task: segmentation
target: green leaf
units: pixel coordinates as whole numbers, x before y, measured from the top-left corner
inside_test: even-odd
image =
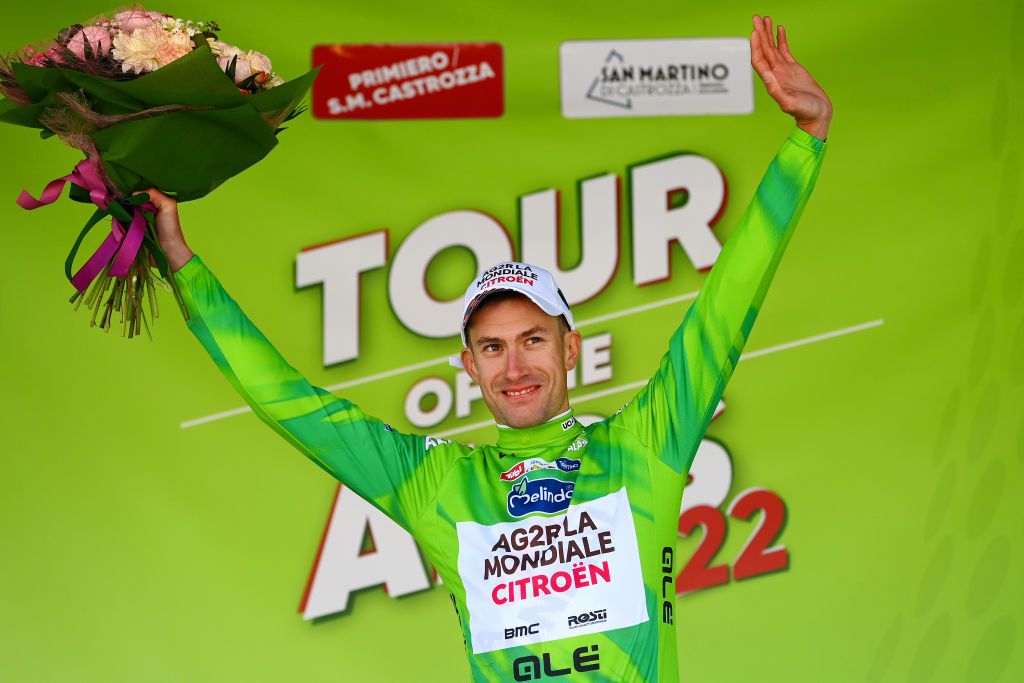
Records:
[[[70,281],[72,277],[73,262],[82,243],[86,236],[97,223],[109,213],[101,209],[96,209],[81,231],[66,258],[65,265],[66,278]]]
[[[123,223],[128,224],[132,219],[132,215],[123,205],[120,201],[111,201],[108,206],[108,210],[111,215]]]
[[[71,183],[68,195],[70,200],[83,203],[93,203],[88,190],[78,185]]]
[[[215,107],[235,107],[244,103],[245,98],[224,75],[208,46],[204,45],[163,67],[133,80],[125,81],[115,81],[82,74],[68,75],[68,79],[98,98],[120,103],[134,102],[131,112],[155,106],[172,105]]]
[[[21,89],[27,94],[33,103],[39,103],[52,92],[62,90],[68,91],[76,89],[65,79],[66,70],[57,68],[48,68],[28,65],[21,63],[12,63],[11,68]]]
[[[305,74],[273,88],[251,95],[247,100],[257,111],[269,113],[293,109],[303,99],[313,83],[320,69],[319,65]]]
[[[204,196],[228,179],[260,160],[276,145],[277,140],[260,115],[246,104],[232,109],[180,111],[174,111],[158,116],[125,122],[96,133],[93,137],[108,174],[122,195],[153,186],[163,191],[177,193],[179,201],[188,201]]]
[[[36,128],[44,128],[39,122],[39,118],[47,104],[46,102],[21,106],[13,103],[8,100],[0,100],[0,122]]]

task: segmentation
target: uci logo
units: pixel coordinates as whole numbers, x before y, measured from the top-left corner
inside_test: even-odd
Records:
[[[524,656],[513,660],[513,677],[515,681],[520,682],[536,680],[549,677],[567,676],[574,672],[582,672],[595,671],[600,669],[598,645],[584,646],[577,648],[573,651],[571,667],[556,668],[552,665],[550,653],[544,653],[542,659],[534,655]]]

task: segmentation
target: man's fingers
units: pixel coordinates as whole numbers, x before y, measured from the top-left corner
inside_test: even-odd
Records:
[[[769,30],[766,26],[766,22],[771,20],[767,17],[762,18],[756,14],[754,17],[754,30],[757,35],[761,53],[768,64],[769,68],[773,68],[778,61],[778,57],[775,48],[774,43]]]
[[[155,206],[158,212],[166,210],[172,210],[176,208],[176,201],[170,197],[155,188],[149,188],[143,191],[148,194],[150,198],[150,202]]]
[[[762,80],[767,84],[773,80],[771,70],[771,66],[765,57],[764,51],[762,48],[763,41],[758,31],[755,30],[751,36],[751,64]]]
[[[778,36],[779,50],[785,60],[790,63],[797,63],[797,62],[790,49],[785,28],[780,24],[777,29],[778,31]]]
[[[767,40],[768,48],[771,54],[771,62],[774,66],[783,61],[783,57],[777,45],[774,25],[770,16],[764,16],[765,31]]]

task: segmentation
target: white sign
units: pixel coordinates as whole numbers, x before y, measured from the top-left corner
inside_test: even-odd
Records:
[[[388,266],[388,298],[396,317],[407,329],[421,336],[458,338],[463,300],[461,293],[447,301],[439,301],[426,290],[425,276],[434,258],[449,247],[469,248],[478,269],[501,261],[522,260],[551,271],[571,306],[588,301],[604,289],[616,274],[622,255],[619,229],[621,176],[607,174],[578,182],[581,204],[579,229],[583,247],[582,259],[570,270],[562,270],[557,255],[563,227],[558,218],[557,190],[550,189],[520,197],[518,248],[506,228],[493,217],[474,210],[449,211],[427,219],[404,239],[389,264],[388,231],[375,231],[303,249],[295,258],[296,287],[323,285],[323,364],[327,366],[360,357],[362,274]],[[633,248],[632,279],[637,287],[670,278],[672,243],[679,242],[695,269],[706,270],[713,265],[722,247],[711,230],[727,199],[723,171],[707,158],[694,154],[678,154],[632,165],[629,172],[631,237]],[[686,192],[687,202],[673,207],[671,195]],[[456,393],[456,411],[461,406]]]
[[[717,39],[677,39],[598,41],[573,41],[562,43],[560,50],[561,96],[563,117],[573,118],[690,115],[729,114],[748,114],[754,110],[753,81],[748,40],[744,38],[721,38]]]
[[[458,569],[465,588],[472,650],[475,654],[631,626],[648,620],[637,541],[625,487],[615,493],[578,505],[570,505],[564,515],[549,517],[536,515],[517,521],[486,526],[470,521],[457,523],[459,546]]]

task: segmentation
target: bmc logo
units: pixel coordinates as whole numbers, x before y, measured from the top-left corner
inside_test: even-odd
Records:
[[[539,634],[539,622],[524,626],[518,626],[504,629],[504,635],[506,640],[521,637],[528,635],[535,635]]]
[[[552,513],[560,512],[567,509],[570,503],[574,488],[573,483],[550,478],[531,480],[524,476],[518,483],[514,485],[507,498],[507,509],[510,516],[518,518],[535,512]]]
[[[536,680],[551,677],[567,676],[574,672],[582,672],[595,671],[600,669],[598,645],[582,646],[573,651],[571,667],[556,668],[552,665],[550,653],[544,653],[542,660],[535,655],[531,655],[518,658],[513,661],[513,677],[515,681],[520,682]]]
[[[568,617],[568,624],[569,628],[577,628],[607,621],[607,609],[594,610],[596,611],[587,612],[577,615]]]

